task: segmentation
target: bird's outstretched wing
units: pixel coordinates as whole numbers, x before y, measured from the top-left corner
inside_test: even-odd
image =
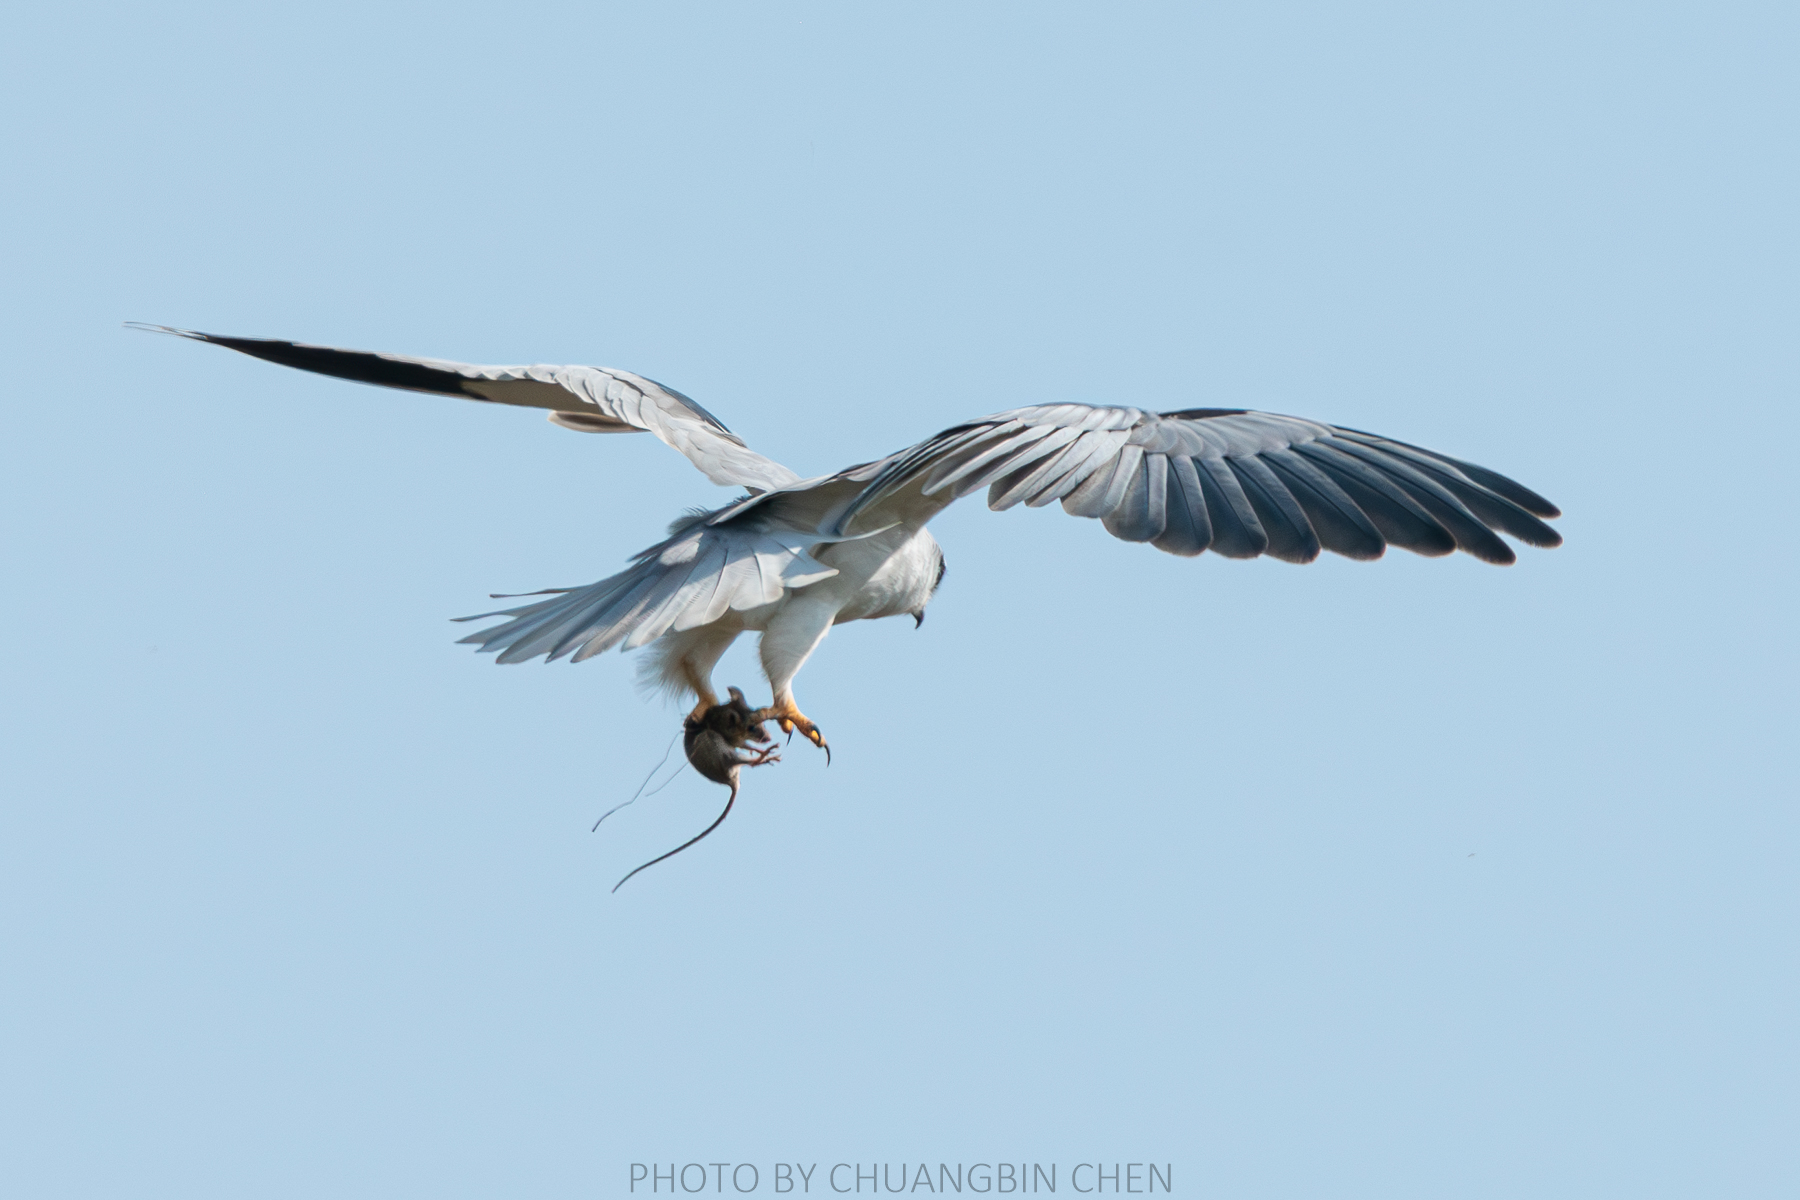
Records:
[[[1312,561],[1324,548],[1360,560],[1376,558],[1392,543],[1431,556],[1463,549],[1491,563],[1511,563],[1515,557],[1496,530],[1535,546],[1556,546],[1562,538],[1540,519],[1559,515],[1555,506],[1525,487],[1484,468],[1378,436],[1297,418],[1237,410],[1195,409],[1160,414],[1136,409],[1068,404],[1014,410],[956,427],[884,459],[795,484],[678,521],[667,540],[640,553],[624,572],[583,588],[552,591],[551,598],[490,615],[511,619],[464,639],[508,662],[572,655],[577,662],[614,646],[632,650],[668,632],[696,628],[735,610],[753,608],[837,573],[810,556],[819,543],[858,539],[901,524],[921,525],[958,498],[986,486],[994,509],[1061,501],[1067,512],[1100,519],[1114,535],[1187,556],[1209,549],[1230,557],[1273,556],[1293,562]]]
[[[760,508],[773,508],[795,525],[811,518],[824,538],[857,537],[901,523],[922,523],[956,499],[985,487],[992,510],[1059,501],[1070,514],[1100,519],[1114,536],[1189,557],[1210,550],[1228,557],[1271,556],[1291,562],[1310,562],[1324,549],[1355,559],[1379,558],[1389,543],[1430,556],[1462,549],[1489,563],[1510,564],[1516,555],[1498,532],[1535,546],[1559,546],[1562,537],[1541,520],[1561,515],[1548,500],[1492,470],[1391,439],[1305,419],[1245,410],[1195,409],[1159,413],[1126,407],[1061,404],[1016,409],[952,428],[884,459],[745,501],[712,517],[719,524]]]
[[[762,492],[793,484],[799,477],[784,466],[752,450],[703,407],[681,393],[641,376],[621,370],[580,366],[481,366],[446,361],[332,348],[278,340],[226,337],[164,326],[130,323],[131,327],[170,334],[223,346],[274,363],[359,382],[503,404],[549,409],[551,422],[574,431],[602,433],[650,432],[685,456],[714,483]]]

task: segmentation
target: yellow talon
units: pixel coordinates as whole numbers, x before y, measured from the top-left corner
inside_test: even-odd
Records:
[[[801,713],[791,700],[759,710],[755,715],[755,720],[775,720],[783,732],[791,735],[796,730],[803,734],[812,744],[826,751],[828,764],[830,759],[830,749],[819,727]]]

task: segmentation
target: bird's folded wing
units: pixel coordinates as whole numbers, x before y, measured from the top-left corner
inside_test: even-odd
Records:
[[[133,323],[133,327],[171,334],[219,345],[278,364],[364,383],[496,403],[552,410],[549,420],[565,428],[583,432],[650,432],[685,456],[714,483],[766,491],[796,482],[799,476],[778,463],[751,450],[708,411],[678,391],[623,370],[578,366],[481,366],[439,360],[339,349],[278,340],[227,337],[168,327]]]
[[[902,521],[922,522],[954,500],[985,487],[992,509],[1060,502],[1067,513],[1100,519],[1113,535],[1185,556],[1211,550],[1231,558],[1266,554],[1291,562],[1311,562],[1323,548],[1356,559],[1377,559],[1390,543],[1430,556],[1462,549],[1489,563],[1511,563],[1516,557],[1499,532],[1534,546],[1557,546],[1562,537],[1540,519],[1561,515],[1545,498],[1490,470],[1391,439],[1304,419],[1244,410],[1196,409],[1158,413],[1133,408],[1060,404],[1017,409],[956,427],[887,458],[840,473],[823,493],[844,497],[820,518],[820,534],[852,538]],[[800,483],[785,492],[748,501],[728,514],[772,505],[796,507]]]
[[[779,600],[786,590],[805,586],[838,573],[810,556],[806,549],[820,540],[809,532],[798,532],[760,514],[719,526],[708,525],[706,512],[677,520],[668,539],[639,553],[626,571],[585,587],[549,590],[552,598],[520,607],[460,619],[466,621],[506,616],[509,620],[460,640],[498,654],[498,663],[521,662],[543,654],[548,662],[568,655],[578,662],[617,646],[629,650],[647,644],[666,632],[692,629],[720,619],[729,610],[742,611]]]

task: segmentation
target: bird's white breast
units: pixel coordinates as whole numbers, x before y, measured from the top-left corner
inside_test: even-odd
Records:
[[[930,598],[937,581],[940,562],[940,549],[927,530],[902,526],[870,537],[820,546],[814,552],[815,558],[839,570],[846,584],[854,586],[836,617],[836,623],[860,619],[873,619],[921,611]]]

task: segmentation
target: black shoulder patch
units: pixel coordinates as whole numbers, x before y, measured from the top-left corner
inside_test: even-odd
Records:
[[[728,433],[732,432],[715,416],[693,399],[667,385],[646,376],[645,378],[684,405],[704,420],[722,432]]]
[[[1166,418],[1201,420],[1242,414],[1251,410],[1231,408],[1194,408],[1160,413],[1156,415]]]

